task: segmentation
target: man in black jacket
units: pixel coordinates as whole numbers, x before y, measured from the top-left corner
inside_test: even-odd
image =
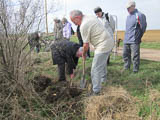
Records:
[[[61,41],[54,43],[51,47],[52,56],[53,64],[54,65],[56,65],[57,63],[58,67],[59,81],[66,81],[65,72],[65,63],[66,65],[66,70],[67,74],[69,74],[71,78],[71,80],[74,76],[74,72],[73,72],[76,67],[78,63],[78,58],[82,56],[82,52],[83,50],[80,46],[79,44],[69,41]]]

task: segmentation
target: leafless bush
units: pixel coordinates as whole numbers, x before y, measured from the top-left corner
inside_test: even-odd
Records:
[[[33,99],[36,101],[40,101],[40,100],[32,88],[32,86],[31,82],[27,77],[27,73],[31,68],[31,54],[30,56],[31,51],[28,49],[27,44],[27,37],[29,32],[40,29],[39,28],[44,16],[40,11],[42,11],[42,1],[40,0],[19,0],[16,4],[14,0],[0,0],[0,92],[0,119],[7,119],[12,120],[10,119],[16,120],[40,118],[37,113],[32,112],[33,110],[32,106],[31,106]]]

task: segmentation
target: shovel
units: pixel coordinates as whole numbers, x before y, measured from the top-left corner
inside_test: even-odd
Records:
[[[83,70],[82,77],[80,83],[80,88],[82,88],[82,89],[86,87],[85,72],[85,60],[83,58]]]

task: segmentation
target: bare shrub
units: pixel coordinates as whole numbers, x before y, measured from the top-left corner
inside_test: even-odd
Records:
[[[43,106],[43,102],[36,93],[33,88],[31,82],[28,78],[27,70],[28,71],[30,71],[32,67],[31,60],[32,55],[30,54],[31,50],[28,49],[27,42],[28,33],[39,29],[44,16],[40,11],[44,10],[42,8],[43,4],[42,0],[20,0],[16,3],[15,1],[9,0],[0,0],[0,92],[0,119],[18,120],[27,119],[41,119],[40,115],[37,113],[33,112],[33,100],[40,103],[42,107]]]

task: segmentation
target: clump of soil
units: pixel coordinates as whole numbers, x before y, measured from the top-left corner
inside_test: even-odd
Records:
[[[35,76],[34,79],[33,83],[35,91],[39,93],[39,92],[43,92],[50,84],[51,86],[51,78],[44,76]]]

